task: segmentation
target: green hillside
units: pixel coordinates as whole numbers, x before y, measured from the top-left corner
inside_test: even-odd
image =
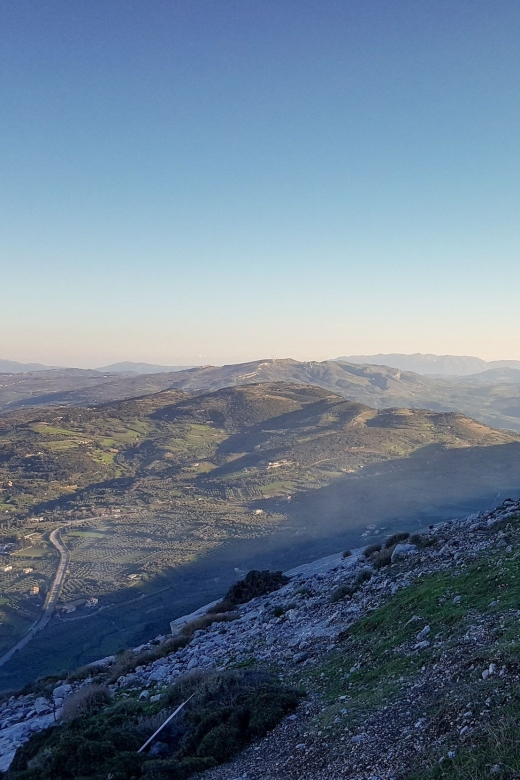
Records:
[[[226,387],[278,382],[302,384],[321,388],[347,399],[378,408],[398,407],[424,408],[436,411],[458,411],[493,426],[520,431],[520,384],[510,369],[506,372],[484,372],[475,376],[459,377],[430,377],[386,366],[354,364],[340,361],[306,362],[285,359],[256,361],[250,363],[221,366],[204,366],[186,370],[146,375],[108,374],[92,371],[70,370],[43,371],[20,375],[0,375],[0,411],[4,412],[23,408],[54,406],[91,406],[151,394],[174,388],[192,393],[210,392]]]
[[[285,568],[376,536],[382,529],[417,528],[449,515],[467,513],[494,500],[495,494],[514,488],[520,473],[520,435],[492,429],[457,413],[399,409],[377,410],[345,399],[324,389],[300,384],[272,383],[233,387],[192,395],[176,389],[93,408],[70,407],[24,410],[0,417],[1,543],[10,545],[6,571],[0,571],[0,653],[10,648],[38,616],[58,563],[55,551],[48,542],[49,531],[71,521],[85,521],[61,533],[72,555],[59,607],[75,607],[75,613],[61,613],[11,663],[25,675],[29,658],[40,674],[49,671],[49,666],[78,664],[161,631],[172,617],[217,597],[238,572],[255,567]],[[95,610],[89,612],[83,607],[87,598],[99,599]]]

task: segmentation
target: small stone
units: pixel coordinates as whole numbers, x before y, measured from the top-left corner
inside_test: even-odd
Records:
[[[461,600],[461,596],[459,595],[458,595],[453,598],[453,604],[460,604]]]

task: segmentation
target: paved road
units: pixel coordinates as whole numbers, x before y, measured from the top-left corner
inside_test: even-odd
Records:
[[[49,536],[49,540],[58,551],[60,556],[58,567],[45,601],[42,614],[28,630],[27,632],[18,643],[0,658],[0,667],[6,663],[17,651],[21,649],[29,643],[39,631],[43,629],[49,622],[54,612],[66,575],[70,559],[70,552],[62,540],[60,535],[62,530],[68,527],[76,525],[85,524],[85,519],[77,521],[72,521],[57,528],[52,531]]]

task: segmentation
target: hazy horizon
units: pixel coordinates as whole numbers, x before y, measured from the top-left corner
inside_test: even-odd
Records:
[[[168,359],[161,361],[150,360],[145,357],[131,360],[125,357],[121,357],[107,362],[82,362],[79,358],[68,363],[60,363],[56,361],[28,360],[20,360],[11,356],[4,356],[0,354],[0,359],[20,363],[39,363],[46,366],[65,368],[97,369],[128,362],[139,364],[145,364],[165,366],[194,366],[209,365],[220,366],[260,361],[293,359],[305,362],[335,360],[341,357],[356,357],[356,355],[349,355],[347,353],[317,358],[308,356],[301,358],[296,358],[292,355],[266,356],[255,356],[233,360],[204,360],[194,356],[192,360]],[[515,357],[498,357],[484,358],[480,355],[461,355],[419,352],[413,353],[401,353],[394,351],[383,354],[379,351],[371,354],[366,353],[365,357],[374,357],[380,354],[387,355],[400,355],[411,357],[418,355],[438,357],[456,357],[481,359],[487,362],[502,361],[515,361],[520,359]]]
[[[0,314],[0,354],[17,361],[94,367],[124,360],[165,364],[232,363],[270,357],[321,360],[337,355],[417,352],[480,356],[488,360],[518,354],[520,323],[513,298],[520,285],[518,206],[520,192],[518,87],[520,6],[510,0],[461,0],[456,5],[418,0],[355,0],[347,5],[336,1],[180,2],[73,4],[60,0],[18,0],[0,7],[0,63],[2,82],[0,253],[4,294]]]

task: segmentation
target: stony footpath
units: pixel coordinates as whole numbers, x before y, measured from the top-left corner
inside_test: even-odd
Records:
[[[113,695],[159,701],[163,690],[182,675],[199,670],[251,667],[269,668],[285,681],[308,692],[298,710],[258,744],[252,746],[230,763],[204,774],[205,780],[320,780],[388,780],[407,776],[416,761],[433,743],[446,747],[447,759],[455,741],[471,737],[483,717],[496,705],[492,694],[479,703],[479,713],[455,696],[449,714],[445,712],[454,685],[458,685],[462,696],[470,658],[482,658],[481,667],[472,669],[486,685],[491,679],[518,678],[518,670],[485,661],[486,653],[504,616],[499,612],[484,619],[476,613],[465,627],[465,633],[455,644],[443,635],[435,635],[420,613],[408,620],[413,629],[395,652],[415,665],[418,658],[435,651],[435,661],[426,661],[414,676],[403,676],[397,691],[389,699],[384,697],[359,715],[349,681],[363,661],[341,670],[342,693],[332,702],[326,684],[330,658],[335,663],[351,628],[406,588],[429,575],[456,568],[463,572],[474,561],[489,559],[491,555],[516,556],[519,551],[510,544],[506,523],[520,513],[520,501],[508,500],[494,510],[441,524],[421,535],[421,543],[400,542],[391,551],[391,564],[377,570],[359,549],[347,557],[337,554],[287,572],[290,582],[279,590],[239,606],[234,621],[216,622],[204,630],[196,630],[186,646],[120,677],[109,688]],[[47,696],[13,696],[0,707],[0,770],[6,771],[16,751],[31,735],[60,719],[63,703],[73,690],[93,682],[90,676],[78,683],[59,682]],[[167,638],[160,637],[134,650],[137,654],[157,646]],[[340,587],[353,588],[349,598],[333,597]],[[173,622],[173,633],[198,616]],[[112,656],[95,663],[108,669],[116,662]],[[449,598],[457,605],[462,597],[455,593]],[[432,714],[432,705],[437,702],[438,714]]]

